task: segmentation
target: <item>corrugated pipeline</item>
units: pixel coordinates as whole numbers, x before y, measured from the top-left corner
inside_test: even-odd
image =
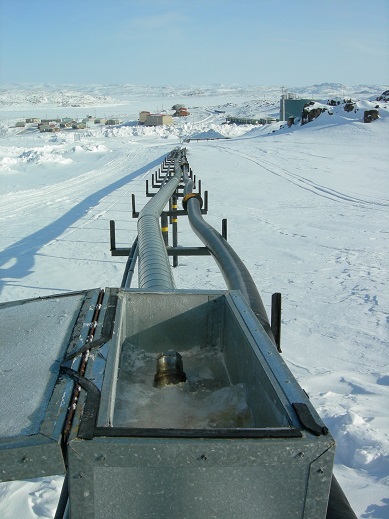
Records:
[[[175,149],[175,159],[174,174],[161,188],[146,205],[140,212],[137,225],[138,229],[138,255],[139,261],[138,276],[139,288],[151,290],[174,290],[175,286],[167,253],[166,248],[162,235],[159,223],[159,218],[166,204],[178,186],[182,175],[182,171],[180,165],[180,152]]]

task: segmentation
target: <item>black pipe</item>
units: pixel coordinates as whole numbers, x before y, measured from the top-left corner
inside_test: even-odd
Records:
[[[264,305],[254,282],[249,272],[242,261],[223,236],[203,219],[201,213],[200,200],[196,197],[192,197],[187,200],[187,208],[190,225],[195,233],[210,251],[218,265],[229,289],[234,290],[240,290],[266,332],[275,345],[275,341]],[[187,172],[189,164],[185,163],[183,167],[184,180],[185,184],[184,195],[192,193],[193,185],[193,181],[189,179]]]
[[[110,251],[114,251],[116,249],[115,232],[115,222],[114,220],[110,220]]]
[[[177,216],[173,216],[172,219],[172,226],[173,242],[173,246],[175,249],[178,245],[178,220]],[[172,209],[173,211],[177,211],[177,195],[173,193],[172,202]],[[178,257],[177,255],[173,255],[173,267],[177,267],[178,265]]]
[[[281,304],[282,298],[281,293],[275,293],[272,295],[271,314],[271,326],[277,347],[277,348],[280,353],[282,352],[281,347]]]
[[[57,507],[55,514],[54,519],[63,519],[67,516],[65,514],[67,510],[68,506],[69,498],[68,477],[68,471],[67,469],[65,476]]]
[[[134,269],[138,254],[138,237],[136,237],[131,248],[126,264],[125,269],[122,280],[121,288],[129,288],[130,286]]]
[[[329,500],[328,505],[326,519],[357,519],[356,515],[352,509],[350,504],[345,495],[334,475],[332,475]]]

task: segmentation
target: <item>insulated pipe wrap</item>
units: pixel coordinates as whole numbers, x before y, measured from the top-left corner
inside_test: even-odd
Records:
[[[165,289],[174,289],[174,281],[172,275],[169,261],[159,224],[158,218],[151,215],[145,215],[142,219],[142,225],[138,226],[139,260],[139,271],[138,276],[140,288],[152,290]]]
[[[176,157],[175,164],[175,174],[153,197],[140,212],[138,220],[138,238],[139,258],[138,279],[140,288],[151,290],[174,290],[175,287],[168,256],[159,223],[159,217],[168,201],[178,186],[182,174],[178,159]]]

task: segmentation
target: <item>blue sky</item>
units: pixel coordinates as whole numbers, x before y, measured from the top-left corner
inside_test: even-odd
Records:
[[[207,85],[215,83],[301,86],[325,82],[338,82],[348,85],[363,84],[389,84],[389,0],[103,0],[0,0],[0,84],[18,83],[91,84],[128,83],[157,85],[180,84]]]

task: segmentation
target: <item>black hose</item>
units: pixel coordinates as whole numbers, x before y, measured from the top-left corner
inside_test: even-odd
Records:
[[[248,302],[251,308],[266,332],[275,345],[275,341],[264,305],[254,282],[249,272],[244,264],[237,254],[219,232],[217,231],[202,218],[200,203],[197,197],[192,197],[187,200],[187,210],[190,224],[193,230],[210,251],[218,265],[229,289],[234,290],[240,290]],[[183,170],[185,186],[184,193],[186,195],[192,193],[193,186],[193,182],[187,175],[188,164],[184,163],[182,168]]]
[[[68,471],[67,469],[65,476],[65,477],[62,488],[57,507],[54,519],[63,519],[66,517],[65,515],[68,504],[69,497],[68,480]]]
[[[334,475],[332,476],[329,499],[327,511],[326,519],[357,519],[357,517],[352,509],[350,504],[345,495]]]
[[[131,284],[132,277],[134,269],[138,254],[138,237],[136,237],[131,248],[126,264],[125,269],[122,280],[121,288],[129,288]]]

